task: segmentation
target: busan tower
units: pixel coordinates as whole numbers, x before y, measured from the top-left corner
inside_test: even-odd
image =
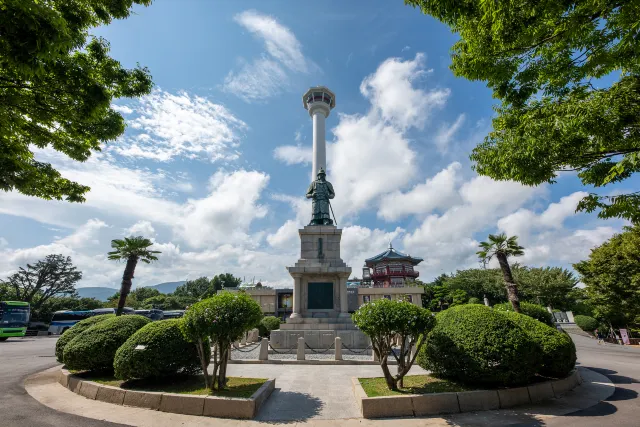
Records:
[[[313,121],[313,143],[312,180],[316,179],[318,171],[322,168],[326,171],[326,152],[325,129],[325,119],[329,116],[330,112],[335,106],[335,94],[325,86],[317,86],[309,89],[303,96],[303,106],[309,113]]]

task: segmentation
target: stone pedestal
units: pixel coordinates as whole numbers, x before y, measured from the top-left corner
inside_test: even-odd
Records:
[[[351,268],[346,265],[340,256],[340,243],[342,230],[334,226],[307,226],[299,231],[301,242],[301,253],[300,258],[293,267],[286,268],[294,279],[293,306],[293,313],[286,323],[281,325],[280,330],[271,331],[271,345],[275,348],[294,348],[298,338],[303,337],[308,345],[313,348],[327,348],[331,346],[338,335],[341,339],[344,346],[350,348],[367,348],[369,339],[353,325],[348,311],[346,282],[351,273]]]

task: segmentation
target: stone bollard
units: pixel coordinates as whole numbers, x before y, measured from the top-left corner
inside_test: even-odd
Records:
[[[342,349],[341,338],[339,337],[335,337],[335,346],[334,344],[335,350],[335,360],[342,360]]]
[[[243,334],[242,339],[241,337],[240,345],[245,346],[247,344],[246,335],[247,334]]]
[[[305,342],[304,337],[300,337],[298,338],[297,355],[297,360],[305,360]]]
[[[238,341],[236,341],[232,343],[233,348],[237,348],[235,349],[239,348],[239,344]]]
[[[415,360],[414,359],[416,352],[417,347],[415,344],[411,346],[411,350],[410,354],[411,360]]]
[[[379,359],[374,349],[372,347],[372,360],[375,362],[379,362]]]
[[[228,356],[228,360],[231,360],[232,346],[230,346],[227,352]]]
[[[263,338],[261,342],[260,347],[259,360],[268,360],[268,348],[269,342],[267,338]]]

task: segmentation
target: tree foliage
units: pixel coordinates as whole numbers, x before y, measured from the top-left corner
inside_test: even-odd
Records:
[[[45,302],[55,295],[74,294],[76,284],[82,277],[82,273],[73,265],[71,257],[58,254],[51,254],[33,264],[27,264],[26,268],[20,267],[17,273],[11,275],[1,283],[6,289],[11,291],[14,298],[21,301],[29,302],[33,310],[37,311]]]
[[[443,378],[448,378],[468,384],[487,386],[510,386],[527,384],[540,369],[542,361],[539,349],[535,341],[504,314],[483,305],[469,304],[452,308],[438,313],[436,325],[428,335],[424,349],[420,353],[418,360],[420,366]]]
[[[640,324],[640,225],[635,225],[631,227],[625,227],[623,232],[614,236],[608,241],[598,247],[592,249],[588,259],[573,265],[586,287],[586,292],[594,309],[595,317],[606,320],[615,326],[621,327]]]
[[[114,98],[137,97],[150,92],[152,85],[151,76],[146,68],[125,69],[109,55],[109,43],[101,38],[92,38],[88,41],[88,30],[129,16],[133,4],[149,5],[152,0],[76,0],[72,2],[61,0],[40,1],[34,0],[5,0],[0,3],[0,131],[0,189],[48,199],[67,200],[71,202],[82,202],[89,187],[65,178],[50,164],[36,160],[37,149],[52,148],[77,161],[84,161],[105,142],[115,139],[125,131],[124,118],[110,106]]]
[[[114,372],[116,377],[123,380],[164,377],[179,374],[196,374],[202,371],[196,347],[193,343],[186,341],[179,326],[181,319],[168,319],[161,321],[149,323],[137,331],[117,350],[114,360]],[[209,343],[205,342],[205,356],[210,357],[210,348]]]
[[[226,375],[228,355],[232,343],[240,339],[245,332],[257,326],[263,316],[260,306],[250,296],[243,292],[220,292],[212,297],[199,302],[190,307],[185,313],[181,323],[181,329],[188,341],[196,343],[205,379],[205,387],[213,389],[224,389],[226,385]],[[213,381],[210,381],[206,370],[209,361],[205,354],[204,343],[209,336],[214,344],[214,353],[212,359],[214,363],[213,370]]]
[[[528,316],[548,326],[554,326],[554,322],[552,314],[544,307],[539,305],[523,301],[520,303],[521,314]],[[501,303],[503,304],[498,304],[492,307],[496,310],[503,312],[513,312],[513,306],[509,303]]]
[[[396,300],[388,300],[383,298],[363,305],[351,316],[356,326],[371,339],[373,350],[377,356],[388,386],[390,390],[397,390],[398,386],[402,387],[402,379],[410,370],[418,353],[424,344],[424,338],[435,325],[435,319],[431,312],[406,301]],[[397,362],[397,375],[392,375],[388,366],[388,358],[391,353]],[[398,354],[391,350],[394,340],[399,340],[400,346]],[[411,349],[416,348],[413,354]]]
[[[637,35],[640,9],[636,1],[571,0],[562,2],[551,0],[491,1],[471,0],[404,0],[448,25],[461,36],[452,49],[452,69],[455,75],[486,82],[501,103],[493,120],[493,130],[471,155],[478,173],[500,180],[515,180],[530,186],[554,181],[560,171],[575,170],[584,185],[602,187],[625,180],[640,169],[640,40]],[[589,212],[598,210],[601,218],[621,217],[636,222],[640,220],[640,191],[616,195],[589,194],[578,204],[578,209]]]
[[[215,291],[212,285],[211,280],[206,277],[201,277],[196,279],[187,281],[182,285],[178,286],[172,294],[176,296],[193,298],[197,300],[210,297],[214,295]]]
[[[132,237],[121,239],[115,239],[111,241],[112,251],[108,253],[108,259],[120,261],[125,260],[126,264],[121,284],[120,293],[116,315],[120,316],[124,307],[132,285],[132,281],[137,263],[141,261],[148,264],[159,259],[154,255],[162,252],[148,249],[153,245],[152,241],[142,236]]]
[[[598,328],[598,320],[592,317],[583,315],[576,315],[574,318],[576,325],[586,332],[592,332]]]

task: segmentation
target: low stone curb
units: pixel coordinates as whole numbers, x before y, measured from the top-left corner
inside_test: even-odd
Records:
[[[582,379],[578,370],[574,369],[567,378],[539,383],[530,386],[497,390],[477,390],[465,392],[456,392],[415,395],[369,397],[368,398],[357,377],[352,377],[352,387],[363,418],[378,418],[435,415],[510,408],[560,397],[581,384]]]
[[[72,374],[67,369],[61,369],[58,375],[58,383],[72,391],[89,399],[101,401],[118,405],[138,407],[165,412],[190,415],[196,415],[223,418],[246,419],[253,419],[257,414],[261,406],[271,394],[275,388],[275,379],[269,379],[249,398],[237,398],[210,396],[200,396],[181,394],[127,390],[85,380]]]
[[[230,364],[277,364],[284,365],[282,364],[301,365],[372,365],[379,366],[379,362],[375,361],[351,360],[327,360],[309,359],[305,360],[285,359],[258,360],[252,359],[232,359],[227,362]],[[397,361],[388,361],[388,365],[397,365]]]

